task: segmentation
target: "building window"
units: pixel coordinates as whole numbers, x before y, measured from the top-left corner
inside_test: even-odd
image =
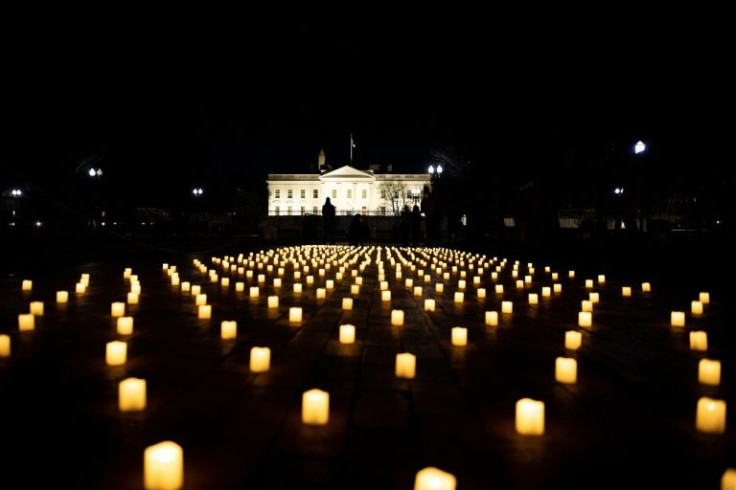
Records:
[[[318,189],[314,189],[313,192],[313,197],[314,199],[318,199],[319,197],[319,193]]]
[[[406,192],[406,199],[410,199],[411,197],[411,193],[408,189]]]
[[[287,209],[287,215],[290,216],[292,215],[292,206],[288,206]],[[291,192],[290,190],[289,192]]]
[[[362,208],[361,214],[364,216],[368,215],[367,214],[367,208],[368,207],[364,206]]]
[[[352,199],[352,189],[348,189],[347,192],[347,199]]]
[[[293,191],[290,189],[288,189],[287,192],[287,197],[288,199],[292,199],[293,197]]]
[[[380,209],[381,215],[386,215],[386,208],[385,206],[381,206]]]
[[[313,208],[313,215],[317,215],[318,213],[318,208],[319,207],[315,206]]]
[[[281,207],[277,206],[275,208],[275,215],[278,216],[279,216],[280,212],[280,208]]]
[[[306,210],[305,206],[301,206],[301,210],[300,211],[302,216],[306,214]]]
[[[306,191],[305,189],[301,189],[300,192],[300,197],[301,199],[305,199],[306,195]]]
[[[275,189],[274,194],[275,199],[279,199],[280,197],[280,189]]]
[[[334,189],[332,191],[332,199],[336,199],[337,197],[337,191],[338,190]]]
[[[361,192],[362,194],[362,199],[367,199],[367,189],[363,189]]]
[[[381,199],[386,199],[386,191],[385,189],[381,189]]]

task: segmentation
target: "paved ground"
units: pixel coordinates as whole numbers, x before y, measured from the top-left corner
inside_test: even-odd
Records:
[[[510,276],[513,254],[496,283],[505,284],[504,300],[514,301],[514,313],[494,328],[483,325],[484,310],[501,310],[488,269],[483,274],[488,299],[478,301],[470,276],[463,306],[452,303],[460,273],[445,281],[445,293],[435,294],[436,273],[422,293],[437,300],[437,312],[423,312],[422,302],[403,286],[404,278],[419,276],[405,267],[401,283],[386,262],[386,274],[394,297],[390,307],[380,301],[375,251],[340,249],[334,260],[369,254],[373,260],[364,273],[364,282],[353,312],[341,311],[341,299],[349,295],[350,277],[346,277],[323,303],[316,300],[313,287],[298,296],[291,293],[292,267],[287,265],[278,313],[268,312],[265,295],[273,292],[270,278],[258,302],[234,290],[235,273],[229,289],[209,283],[191,263],[196,257],[212,268],[210,257],[160,253],[111,257],[87,262],[40,258],[35,266],[30,259],[4,275],[0,290],[0,332],[11,335],[13,355],[0,361],[0,421],[4,456],[0,460],[3,488],[142,488],[142,449],[167,438],[184,446],[186,488],[335,488],[412,489],[416,471],[431,464],[457,475],[459,489],[717,488],[724,469],[736,466],[736,437],[732,415],[725,435],[706,435],[695,431],[695,408],[699,396],[727,399],[731,416],[736,405],[735,336],[724,284],[706,284],[701,274],[653,274],[651,295],[639,292],[646,269],[589,268],[570,280],[565,273],[575,262],[535,262],[534,292],[553,283],[543,266],[559,272],[563,293],[532,307],[526,300],[529,290],[517,291]],[[124,299],[128,286],[122,275],[124,267],[132,267],[142,283],[141,304],[131,308],[136,333],[128,338],[129,359],[124,367],[107,367],[104,360],[105,342],[120,338],[109,314],[110,302]],[[520,436],[514,431],[514,404],[523,396],[545,401],[547,433],[540,437]],[[709,336],[708,357],[723,360],[723,382],[718,388],[697,383],[697,362],[706,355],[689,351],[688,330],[705,329]],[[307,427],[300,422],[301,392],[316,387],[329,391],[331,398],[330,422],[324,427]],[[143,413],[121,414],[117,408],[117,383],[130,375],[148,380],[148,407]],[[182,280],[202,285],[213,308],[213,320],[198,320],[192,297],[170,286],[161,263],[177,264]],[[588,293],[583,282],[605,272],[607,284],[594,287],[601,297],[591,329],[577,328],[577,312]],[[670,310],[687,310],[699,291],[711,291],[712,301],[701,318],[689,316],[685,330],[669,327]],[[573,386],[554,382],[555,356],[568,355],[578,360],[579,382]],[[27,310],[30,300],[44,300],[47,309],[33,332],[18,332],[16,315]],[[82,272],[91,273],[91,290],[62,307],[54,303],[55,290],[72,288]],[[417,354],[417,379],[397,380],[393,373],[394,355],[405,350]],[[249,349],[256,344],[272,348],[272,370],[255,375],[248,370]],[[240,334],[234,342],[219,339],[220,320],[237,319]],[[564,331],[581,330],[584,344],[576,354],[563,349]],[[336,333],[343,322],[357,326],[357,343],[341,346]],[[449,330],[457,324],[468,327],[468,347],[452,347]],[[288,306],[303,306],[305,319],[298,327],[287,322]],[[406,311],[406,326],[392,327],[389,320],[392,307]],[[34,279],[34,289],[29,295],[19,291],[21,278]],[[633,285],[633,298],[621,298],[621,285]],[[671,267],[691,271],[685,263],[672,262]]]

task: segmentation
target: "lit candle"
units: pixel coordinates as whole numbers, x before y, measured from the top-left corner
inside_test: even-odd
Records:
[[[678,327],[684,327],[685,325],[685,313],[680,311],[672,311],[671,314],[671,326]]]
[[[321,300],[327,299],[326,298],[326,289],[324,288],[317,288],[316,291],[316,299]]]
[[[696,351],[707,351],[708,347],[707,337],[707,333],[704,331],[691,331],[689,335],[690,342],[690,346],[691,350]]]
[[[312,275],[307,275],[306,278],[306,284],[311,286],[312,285],[314,284],[314,276]],[[360,282],[357,282],[357,279],[356,282],[358,284],[362,284],[362,278],[356,278],[360,280]]]
[[[525,285],[523,280],[517,280],[516,283],[516,288],[519,289],[524,289]]]
[[[575,278],[575,272],[574,270],[570,270],[569,272],[568,270],[568,277],[571,278]]]
[[[32,280],[23,280],[22,283],[22,291],[31,291],[32,289]]]
[[[577,380],[577,362],[574,358],[557,357],[555,363],[555,377],[556,381],[566,384],[574,384]]]
[[[441,294],[444,292],[444,284],[442,283],[436,283],[435,288],[436,293]]]
[[[127,295],[127,303],[130,304],[138,304],[139,302],[139,296],[138,294],[133,292],[129,292]]]
[[[506,314],[510,314],[513,313],[513,302],[509,301],[502,301],[502,307],[501,312]]]
[[[268,296],[267,303],[268,308],[273,309],[278,308],[279,306],[279,297],[275,295],[271,295],[273,296]]]
[[[704,304],[709,304],[710,302],[710,296],[709,292],[700,292],[699,295],[699,301]]]
[[[598,292],[593,292],[589,293],[589,300],[593,303],[599,303],[600,301],[600,296]]]
[[[381,298],[383,302],[390,302],[391,300],[391,291],[389,290],[385,290],[387,291],[381,291]]]
[[[245,283],[241,281],[239,281],[235,283],[235,288],[236,292],[244,292],[245,287]]]
[[[198,306],[207,304],[207,294],[197,294],[195,300],[195,304]]]
[[[265,282],[265,274],[258,274],[257,278],[257,282],[260,284],[264,284]]]
[[[303,393],[302,402],[302,420],[304,424],[313,425],[324,425],[328,423],[329,417],[329,393],[318,389],[313,389]]]
[[[495,281],[498,277],[498,273],[496,272],[492,272],[491,275],[491,279]]]
[[[293,283],[293,293],[296,294],[301,294],[303,289],[302,284],[303,283]]]
[[[466,281],[464,280],[459,280],[458,283],[458,289],[460,290],[464,290],[466,287]]]
[[[606,280],[605,275],[601,275],[603,274],[599,275],[598,276],[598,283],[601,284],[605,284]]]
[[[699,315],[703,313],[703,303],[700,301],[692,301],[691,304],[691,313],[695,315]]]
[[[395,309],[391,311],[391,325],[396,326],[400,326],[404,325],[404,311]]]
[[[226,277],[225,277],[221,279],[220,284],[221,282],[221,287],[229,287],[230,283],[230,279]]]
[[[551,279],[554,281],[557,281],[559,278],[559,274],[557,272],[553,272],[551,275]]]
[[[43,316],[44,314],[44,303],[41,301],[34,301],[30,303],[30,314],[37,316]]]
[[[569,350],[577,350],[581,346],[582,340],[582,336],[580,332],[570,330],[565,332],[565,348]]]
[[[192,285],[190,291],[192,296],[195,296],[195,299],[201,292],[201,286],[199,285]]]
[[[435,311],[436,304],[434,299],[429,298],[424,300],[424,310],[427,311]]]
[[[642,285],[642,292],[651,292],[651,284],[648,282],[643,282]]]
[[[270,368],[270,348],[266,347],[252,347],[250,353],[250,371],[256,373],[267,372]]]
[[[289,310],[289,321],[292,323],[300,323],[302,320],[302,308],[300,307],[290,307]]]
[[[553,286],[553,292],[556,293],[561,293],[562,291],[562,284],[560,283],[554,283]]]
[[[423,293],[423,288],[420,286],[415,286],[413,289],[413,293],[414,297],[422,297]]]
[[[34,330],[35,326],[35,316],[31,313],[26,314],[18,314],[18,325],[20,331],[30,331]]]
[[[552,292],[550,287],[544,286],[546,287],[542,287],[542,297],[551,297],[551,292]]]
[[[4,334],[0,334],[0,358],[9,357],[11,353],[11,344],[9,335]]]
[[[405,281],[405,286],[408,290],[409,289],[413,287],[413,279],[409,278],[408,277]]]
[[[504,291],[504,286],[499,284],[500,285],[495,285],[495,293],[498,294],[502,294]]]
[[[516,413],[515,424],[517,433],[524,435],[540,435],[544,434],[545,428],[545,411],[543,402],[527,398],[523,398],[516,402]]]
[[[120,382],[118,391],[119,397],[119,410],[123,412],[144,410],[146,407],[146,382],[144,379],[134,378],[127,378]]]
[[[127,343],[120,341],[113,341],[106,344],[106,364],[112,366],[117,366],[124,365],[126,361],[127,357]]]
[[[360,294],[360,286],[356,284],[352,284],[350,289],[351,295],[352,295],[356,296]]]
[[[164,441],[157,444],[147,447],[144,452],[144,488],[147,490],[176,490],[182,488],[184,479],[183,470],[183,451],[181,446],[171,441]]]
[[[713,399],[706,397],[702,397],[697,402],[696,425],[696,429],[700,432],[716,434],[721,434],[725,432],[726,424],[726,402],[723,400]]]
[[[123,277],[127,279],[129,279],[132,274],[132,268],[125,268],[124,271]]]
[[[382,291],[388,289],[388,282],[386,281],[380,281],[379,289]]]
[[[328,290],[330,290],[334,289],[334,280],[331,279],[327,279],[326,282],[325,288]]]
[[[276,290],[277,289],[282,287],[282,279],[277,277],[273,279],[273,286]]]
[[[594,286],[594,281],[591,279],[586,279],[585,282],[585,288],[590,289],[592,289]]]
[[[211,317],[211,305],[199,305],[198,308],[198,318],[201,319],[210,319]]]
[[[536,293],[529,293],[528,297],[528,301],[530,305],[534,305],[538,304],[538,294]]]
[[[453,346],[467,346],[467,328],[457,326],[459,327],[452,328],[451,333],[451,342]]]
[[[592,325],[592,312],[584,311],[580,311],[578,314],[578,325],[581,327],[591,327]]]
[[[632,294],[632,288],[629,286],[623,286],[622,289],[622,296],[625,297],[630,297]]]
[[[133,326],[134,324],[133,317],[127,316],[118,317],[116,323],[117,333],[121,335],[131,335],[133,331]]]
[[[703,359],[699,361],[698,377],[699,383],[707,385],[716,386],[720,385],[721,371],[721,363],[717,360]]]
[[[414,490],[456,490],[456,477],[450,473],[446,472],[434,467],[427,467],[417,472],[415,480]]]
[[[498,312],[496,311],[486,311],[485,314],[485,324],[488,326],[497,326],[498,324]]]
[[[411,379],[415,378],[416,364],[416,356],[410,353],[402,353],[396,355],[396,360],[395,371],[396,377],[401,378]]]
[[[84,283],[80,282],[79,282],[75,284],[75,292],[78,294],[82,294],[86,292],[86,287]]]
[[[355,325],[345,324],[340,326],[339,333],[339,342],[342,344],[353,344],[355,341]]]
[[[136,282],[136,283],[131,284],[131,288],[130,292],[136,293],[136,294],[140,295],[141,293],[141,287],[140,283]],[[175,284],[178,285],[178,284],[179,283]]]
[[[121,302],[113,302],[111,305],[111,316],[113,317],[117,317],[124,316],[125,314],[125,303]]]
[[[532,281],[532,276],[528,275],[527,274],[524,278],[524,283],[527,285],[531,285]]]
[[[730,468],[724,472],[721,481],[721,490],[736,490],[736,469]]]
[[[582,300],[581,305],[581,311],[586,312],[592,312],[593,310],[593,302],[589,300]]]
[[[225,340],[236,339],[237,337],[237,321],[221,321],[221,339]]]
[[[456,291],[454,295],[454,303],[459,304],[463,303],[464,301],[464,293],[460,291]]]
[[[353,308],[353,299],[351,298],[347,298],[347,297],[342,299],[342,310],[345,311],[351,311]]]

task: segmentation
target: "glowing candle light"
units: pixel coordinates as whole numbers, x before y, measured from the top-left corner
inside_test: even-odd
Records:
[[[719,360],[703,359],[699,361],[698,377],[699,383],[707,385],[716,386],[720,385],[721,373],[721,364]]]
[[[498,312],[496,311],[486,311],[485,314],[485,324],[488,326],[497,326],[498,324]]]
[[[270,357],[271,355],[270,348],[266,347],[252,347],[250,353],[250,361],[249,363],[250,371],[256,373],[267,372],[270,368]]]
[[[127,316],[121,316],[123,317],[118,317],[116,321],[116,325],[117,333],[121,335],[132,335],[133,331],[134,322],[133,317]]]
[[[391,311],[391,325],[396,326],[403,326],[404,324],[404,311],[395,309]]]
[[[353,308],[353,299],[351,298],[343,298],[342,301],[342,310],[345,311],[351,311]]]
[[[461,280],[458,281],[458,289],[460,290],[464,290],[466,287],[466,281],[461,279]]]
[[[273,281],[273,285],[274,289],[278,289],[282,287],[282,279],[280,278],[274,278]]]
[[[450,273],[448,272],[444,272],[443,275],[443,280],[449,280],[450,278]]]
[[[201,295],[201,286],[199,285],[192,285],[191,288],[191,295],[197,297],[200,293]]]
[[[700,301],[692,301],[691,304],[691,313],[695,315],[699,315],[703,313],[703,303]]]
[[[31,291],[32,289],[32,280],[23,280],[22,283],[22,291]]]
[[[582,341],[582,334],[579,332],[570,330],[565,332],[565,348],[569,350],[576,350],[580,348]]]
[[[557,281],[559,278],[559,274],[557,272],[553,272],[551,275],[552,282],[553,281]]]
[[[380,285],[379,288],[381,291],[389,289],[388,288],[388,282],[386,281],[380,281]]]
[[[709,292],[700,292],[699,295],[699,300],[703,305],[711,303],[710,302],[710,296]]]
[[[329,417],[329,393],[318,389],[313,389],[303,393],[302,402],[302,420],[304,424],[313,425],[324,425],[328,423]]]
[[[562,292],[562,284],[558,283],[554,283],[556,284],[553,284],[553,292],[557,294]]]
[[[349,324],[340,325],[339,334],[339,342],[342,344],[352,344],[355,342],[356,330],[354,325]]]
[[[574,358],[557,357],[555,363],[555,378],[557,382],[568,384],[574,384],[577,380],[577,362]]]
[[[86,292],[86,287],[84,283],[80,282],[79,282],[75,284],[75,292],[78,294],[82,294]]]
[[[131,287],[130,292],[135,293],[139,295],[141,294],[141,287],[140,283],[136,283],[138,282],[131,284]],[[178,286],[178,282],[176,285]]]
[[[594,281],[591,279],[586,279],[585,282],[585,288],[588,289],[592,289],[594,286]]]
[[[509,301],[502,301],[502,310],[501,308],[502,313],[509,314],[513,313],[513,302]]]
[[[684,327],[685,325],[685,313],[680,311],[672,311],[671,314],[671,326],[678,327]]]
[[[9,335],[4,334],[0,334],[0,358],[10,357],[11,352],[11,343]]]
[[[250,279],[249,280],[253,278],[254,272],[251,270],[246,270],[245,273],[246,279]]]
[[[111,305],[111,316],[113,317],[117,317],[124,316],[125,314],[125,303],[121,302],[113,302]]]
[[[598,275],[598,283],[601,284],[605,284],[606,280],[606,279],[605,275],[601,274],[602,275]]]
[[[237,339],[237,321],[221,321],[221,339],[226,340]]]
[[[632,296],[632,288],[629,286],[623,286],[622,289],[622,296],[624,297],[628,297]]]
[[[389,290],[385,290],[387,291],[381,291],[381,296],[382,302],[390,302],[391,300],[391,291]]]
[[[424,310],[427,311],[435,311],[436,305],[435,300],[433,299],[428,298],[424,300]]]
[[[183,450],[179,445],[171,441],[164,441],[157,444],[147,447],[144,452],[144,488],[147,490],[177,490],[182,488],[184,479],[183,470]]]
[[[212,310],[211,305],[199,305],[198,308],[198,318],[201,319],[210,319]]]
[[[120,341],[114,341],[106,343],[106,364],[110,366],[117,366],[124,365],[127,359],[127,343]]]
[[[132,268],[126,268],[125,267],[123,276],[125,279],[129,279],[132,274]]]
[[[524,435],[543,435],[545,430],[545,411],[543,402],[527,398],[523,398],[516,402],[516,410],[515,425],[517,433]]]
[[[513,278],[518,278],[518,270],[513,270],[511,276]]]
[[[245,288],[245,283],[241,281],[239,281],[235,283],[235,288],[236,292],[244,292]]]
[[[451,329],[451,342],[453,346],[467,346],[467,328],[458,326]]]
[[[516,283],[516,288],[519,289],[524,289],[525,285],[523,280],[517,280]]]
[[[314,276],[312,275],[307,275],[306,278],[306,284],[310,286],[314,284]],[[362,278],[356,278],[361,280],[359,281],[361,282],[355,282],[358,284],[362,284]]]
[[[31,313],[26,314],[18,314],[18,325],[20,331],[31,331],[35,329],[35,316]]]
[[[462,304],[464,301],[464,293],[460,291],[456,291],[454,295],[454,303],[457,304]]]
[[[37,316],[43,316],[44,314],[44,303],[41,301],[34,301],[30,303],[30,314]]]
[[[736,490],[736,469],[730,468],[724,472],[721,481],[721,490]]]
[[[340,281],[343,279],[343,273],[339,272],[338,271],[335,275],[335,280]]]
[[[439,294],[442,294],[444,291],[444,284],[442,283],[436,283],[435,286],[435,292]]]
[[[302,322],[303,315],[302,314],[302,308],[300,307],[290,307],[289,310],[289,321],[292,323],[298,323]]]
[[[89,286],[90,276],[91,275],[87,273],[83,273],[80,278],[80,282],[82,283],[87,287]]]
[[[56,299],[57,303],[67,303],[68,301],[69,295],[68,291],[57,291],[56,294]]]
[[[220,280],[221,287],[229,287],[230,283],[230,279],[226,277],[225,277]]]
[[[139,296],[138,294],[133,292],[129,292],[127,295],[127,303],[132,305],[133,304],[138,304],[139,302]]]
[[[405,281],[405,286],[408,290],[409,289],[413,287],[413,279],[409,278],[408,277]]]
[[[551,295],[551,288],[549,287],[542,287],[542,297],[550,297]]]
[[[599,303],[600,301],[600,296],[598,292],[593,292],[589,293],[589,300],[593,303]]]
[[[414,297],[422,297],[423,293],[423,288],[420,286],[415,286],[413,289],[413,293]]]
[[[642,285],[642,292],[651,292],[651,284],[648,282],[643,282]]]
[[[715,434],[721,434],[725,432],[726,424],[726,403],[724,400],[712,399],[708,397],[702,397],[697,401],[696,424],[696,429],[700,432]]]
[[[491,279],[494,281],[496,281],[498,277],[498,273],[496,272],[492,272],[491,275]]]
[[[119,394],[119,409],[121,412],[138,411],[146,409],[146,380],[133,377],[122,380],[119,384],[118,394]]]
[[[325,288],[328,290],[333,290],[334,288],[334,280],[330,279],[327,279],[326,281]]]
[[[317,288],[316,291],[316,299],[321,300],[327,299],[326,298],[326,289],[324,288]]]
[[[201,293],[202,294],[197,294],[195,298],[195,305],[200,306],[198,305],[203,305],[207,304],[207,294]]]
[[[477,295],[478,299],[485,299],[486,297],[486,289],[484,288],[478,288],[477,291]]]
[[[538,304],[539,301],[537,293],[529,293],[528,297],[528,301],[530,305],[534,305]]]
[[[396,377],[400,378],[411,379],[415,378],[416,364],[416,357],[410,353],[402,353],[396,355],[395,371]]]
[[[592,312],[593,310],[593,302],[589,300],[583,300],[581,303],[581,311],[586,312]]]
[[[583,327],[591,327],[592,325],[592,312],[590,311],[580,311],[578,314],[578,326]]]
[[[690,345],[690,349],[694,351],[707,351],[708,347],[707,334],[705,331],[692,331],[689,335]]]
[[[302,283],[294,283],[293,286],[293,293],[296,294],[301,294],[303,290],[303,288]]]
[[[427,467],[417,472],[415,480],[414,490],[456,490],[456,477],[450,473],[446,472],[434,467]]]
[[[499,284],[500,285],[495,285],[495,293],[498,294],[503,294],[504,290],[504,286]]]
[[[265,278],[266,280],[265,274],[259,274],[257,277],[257,282],[260,284],[265,284]]]
[[[568,273],[568,277],[571,278],[575,278],[575,271],[573,270],[569,270]]]
[[[528,275],[526,275],[524,279],[525,286],[526,285],[531,285],[532,283],[532,276]]]
[[[356,284],[352,284],[350,289],[351,295],[352,295],[356,296],[360,294],[360,286]]]
[[[476,288],[479,284],[480,286],[481,278],[478,276],[474,276],[473,279],[473,283]]]

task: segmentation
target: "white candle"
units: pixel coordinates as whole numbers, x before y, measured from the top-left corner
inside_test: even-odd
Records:
[[[523,280],[517,280],[516,283],[516,288],[519,289],[524,289],[525,285]]]
[[[282,287],[282,279],[277,277],[273,279],[273,286],[276,290],[277,289]]]
[[[414,297],[422,297],[423,293],[423,288],[420,286],[415,286],[413,289],[413,293]]]
[[[499,284],[500,285],[495,285],[495,293],[498,294],[503,294],[504,290],[504,286]]]
[[[302,402],[302,420],[304,424],[313,425],[324,425],[328,423],[329,417],[329,393],[318,389],[313,389],[303,393]]]
[[[82,294],[86,292],[86,287],[84,283],[80,282],[79,282],[75,284],[75,292],[78,294]]]
[[[56,299],[57,303],[67,303],[68,301],[69,295],[68,291],[57,291],[56,295]]]
[[[388,282],[386,281],[380,281],[379,289],[382,291],[388,289]]]
[[[678,327],[684,327],[685,325],[685,313],[680,311],[672,311],[671,314],[671,326]]]
[[[257,278],[257,282],[260,284],[264,284],[265,282],[265,274],[258,274]]]
[[[622,296],[625,297],[630,297],[632,294],[632,288],[629,286],[623,286],[622,289]]]
[[[342,299],[342,310],[345,311],[351,311],[353,308],[353,299],[351,298],[347,298],[347,297]]]
[[[592,289],[594,286],[594,281],[591,279],[586,279],[585,282],[585,288],[590,289]]]
[[[124,365],[127,359],[127,343],[119,341],[114,341],[106,343],[106,364],[112,366],[117,366]]]
[[[9,335],[5,334],[0,334],[0,358],[10,357],[11,352],[11,343]]]
[[[306,284],[310,286],[314,284],[314,276],[312,275],[307,275],[306,278]],[[357,282],[357,279],[356,282],[358,285],[362,284],[362,278],[356,278],[360,280],[360,282]]]
[[[444,292],[444,284],[442,283],[436,283],[435,288],[436,293],[441,294]]]
[[[532,277],[531,275],[527,275],[524,277],[524,281],[525,285],[531,285],[532,283]]]
[[[453,346],[467,346],[467,328],[461,327],[454,327],[451,331],[451,342]]]
[[[225,321],[227,320],[221,322],[221,339],[225,340],[236,339],[237,337],[237,321]]]
[[[270,368],[270,357],[271,355],[270,348],[266,347],[252,347],[250,353],[250,371],[256,373],[267,372]]]
[[[429,298],[424,300],[424,310],[427,311],[435,311],[436,305],[435,300]]]
[[[569,350],[577,350],[581,346],[582,340],[582,336],[580,332],[570,330],[565,332],[565,348]]]
[[[568,277],[571,278],[575,278],[575,271],[573,270],[569,270],[568,273]]]
[[[709,304],[710,302],[710,296],[709,292],[700,292],[699,295],[699,301],[703,304]]]
[[[355,341],[356,333],[355,326],[350,324],[340,325],[339,334],[339,342],[342,344],[353,344]]]
[[[229,287],[230,283],[230,279],[226,277],[223,278],[222,277],[220,281],[221,287]]]
[[[127,295],[127,303],[130,304],[138,304],[139,302],[139,296],[138,294],[133,292],[129,292]]]
[[[279,307],[279,297],[275,295],[271,295],[273,296],[268,296],[267,303],[268,308],[270,309],[274,309]]]
[[[598,292],[593,292],[589,293],[589,300],[593,303],[599,303],[600,301],[600,296]]]
[[[116,326],[118,334],[123,335],[132,335],[133,331],[134,322],[133,317],[127,316],[117,317]]]
[[[582,300],[581,305],[581,311],[586,312],[592,312],[593,310],[593,302],[589,300]]]
[[[182,488],[184,479],[183,470],[183,450],[179,445],[171,441],[164,441],[157,444],[147,447],[144,452],[144,488],[147,490],[177,490]]]
[[[691,304],[691,313],[695,315],[699,315],[703,313],[703,303],[700,301],[692,301]]]
[[[542,288],[542,297],[551,297],[551,288],[547,286],[543,287]]]
[[[198,308],[198,318],[201,319],[210,319],[211,317],[211,311],[212,313],[211,305],[199,305]]]
[[[456,477],[450,473],[446,472],[434,467],[427,467],[417,472],[415,480],[414,490],[456,490]]]
[[[464,280],[459,280],[458,283],[458,289],[460,290],[464,290],[466,287],[466,281]]]
[[[35,326],[35,316],[31,313],[26,314],[18,314],[18,325],[20,331],[30,331],[34,330]]]
[[[132,275],[132,268],[125,268],[124,271],[123,277],[127,279]]]
[[[491,279],[495,281],[498,277],[498,273],[496,272],[492,272],[491,275]]]
[[[513,313],[513,302],[511,301],[502,301],[502,307],[501,312],[506,314],[510,314]]]
[[[23,280],[22,283],[22,291],[31,291],[32,289],[32,280]]]
[[[239,281],[235,283],[235,288],[236,292],[244,292],[245,288],[245,283],[241,281]]]
[[[534,305],[538,304],[538,294],[536,293],[529,293],[528,297],[528,301],[530,305]]]
[[[574,384],[577,380],[577,362],[574,358],[557,357],[555,363],[555,378],[557,382],[568,384]]]
[[[121,302],[113,302],[111,305],[111,316],[113,317],[117,317],[124,316],[125,314],[125,303]]]
[[[725,432],[726,426],[726,402],[723,400],[713,399],[706,397],[702,397],[697,402],[696,425],[696,429],[700,432],[716,434],[721,434]]]
[[[381,296],[382,302],[390,302],[391,300],[391,291],[389,290],[385,290],[387,291],[381,291]]]
[[[192,285],[190,291],[192,296],[195,296],[195,299],[201,292],[201,286],[199,285]]]
[[[728,468],[724,473],[721,480],[721,490],[736,490],[736,469],[732,468]]]
[[[360,294],[360,286],[356,284],[352,284],[350,289],[351,295],[352,295],[356,296]]]
[[[334,289],[334,280],[332,279],[327,279],[326,282],[325,287],[327,290],[331,290]]]
[[[561,293],[562,291],[562,284],[560,283],[557,283],[553,284],[553,292],[556,293]]]
[[[198,306],[207,304],[207,294],[197,294],[195,298],[195,304]]]
[[[516,402],[516,410],[515,425],[517,433],[524,435],[540,435],[544,434],[545,428],[545,410],[543,402],[527,398],[523,398]]]
[[[395,309],[391,311],[391,325],[396,326],[403,326],[404,324],[404,311]]]
[[[131,288],[130,291],[139,295],[141,294],[141,287],[140,283],[136,282],[136,283],[131,284]]]
[[[30,303],[30,314],[37,316],[43,316],[44,314],[44,303],[41,301],[34,301]]]
[[[326,298],[326,289],[324,288],[317,288],[316,291],[316,299],[321,300],[327,299]]]
[[[584,311],[580,311],[578,314],[578,326],[583,327],[591,327],[592,325],[592,312]]]
[[[720,385],[721,371],[721,364],[719,360],[703,359],[699,361],[698,377],[699,383],[707,385],[716,386]]]
[[[408,290],[409,289],[413,287],[413,279],[409,278],[408,277],[405,281],[405,286]]]
[[[497,326],[498,324],[498,312],[496,311],[486,311],[485,314],[485,324],[488,326]]]
[[[292,323],[298,323],[302,322],[302,308],[300,307],[290,307],[289,310],[289,321]]]
[[[464,293],[460,291],[456,291],[454,295],[454,303],[458,304],[462,304],[464,301]]]
[[[302,283],[293,283],[293,293],[296,294],[301,294],[303,290]]]
[[[144,410],[146,407],[146,382],[144,379],[134,378],[127,378],[120,382],[118,391],[119,397],[119,410],[123,412]]]
[[[557,281],[559,278],[559,274],[557,272],[553,272],[551,275],[551,279],[554,281]]]
[[[410,353],[402,353],[396,355],[395,371],[396,377],[400,378],[411,379],[415,378],[416,364],[416,357]]]
[[[689,335],[690,342],[690,346],[691,350],[696,351],[702,351],[704,352],[708,350],[707,333],[704,331],[691,331]]]
[[[599,275],[598,276],[598,283],[601,284],[605,284],[606,280],[606,279],[605,275],[601,275],[603,274]]]
[[[648,282],[643,282],[642,285],[642,292],[650,292],[651,290],[651,284]]]

